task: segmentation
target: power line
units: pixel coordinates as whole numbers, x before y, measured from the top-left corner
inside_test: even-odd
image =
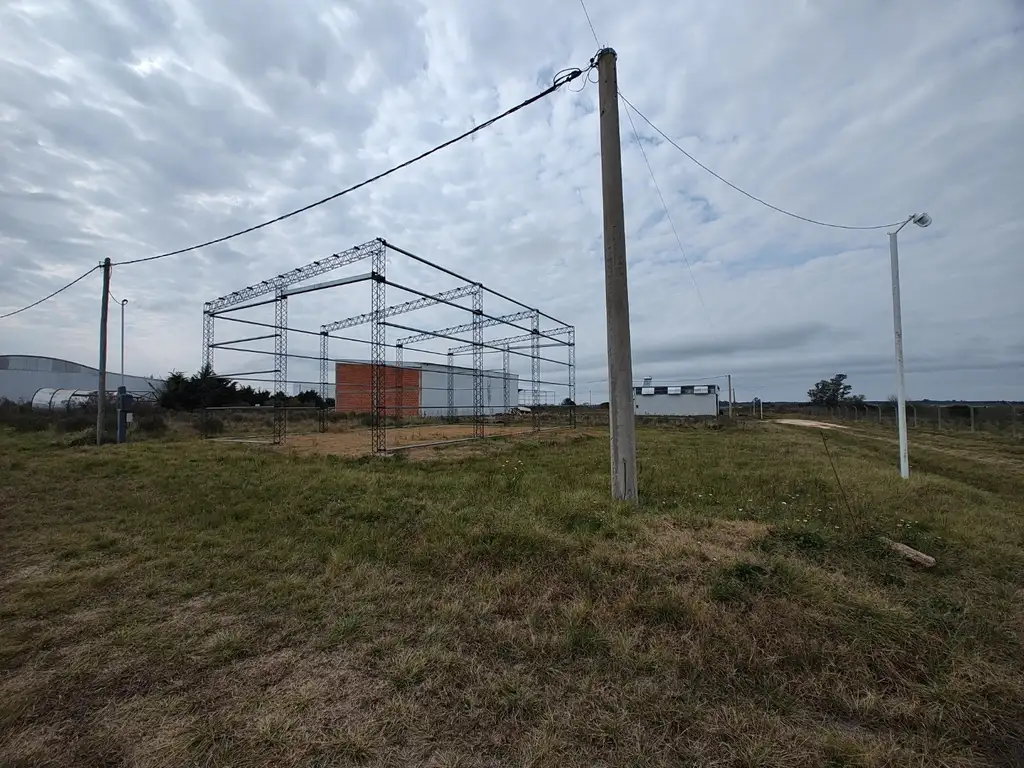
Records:
[[[596,44],[600,47],[600,43],[590,16],[585,4],[584,0],[580,0],[580,3],[587,20],[589,26],[594,38]]]
[[[683,258],[703,309],[710,320],[710,316],[693,272],[692,267],[683,247],[680,236],[672,219],[664,197],[647,156],[630,112],[627,110],[626,114],[631,125],[635,139],[646,164],[676,241],[680,252]],[[624,99],[620,92],[619,97]]]
[[[43,298],[31,304],[0,316],[0,320],[8,318],[33,308],[56,296],[79,282],[96,270],[100,268],[99,264],[69,283]]]
[[[114,267],[153,261],[197,250],[241,236],[285,220],[334,200],[384,178],[462,140],[467,138],[549,95],[582,75],[584,71],[577,68],[564,70],[556,75],[551,86],[496,116],[459,135],[385,171],[324,198],[261,223],[224,236],[184,248],[152,256],[114,263]]]
[[[802,216],[791,212],[774,205],[748,192],[729,181],[702,163],[684,149],[654,124],[621,93],[619,95],[629,108],[645,121],[652,129],[662,136],[665,140],[702,169],[736,191],[753,200],[773,210],[796,219],[809,223],[825,227],[847,230],[878,230],[897,226],[903,222],[889,223],[871,226],[855,226],[830,223]]]

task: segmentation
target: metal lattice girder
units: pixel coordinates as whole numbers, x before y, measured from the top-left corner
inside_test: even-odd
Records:
[[[214,324],[215,316],[208,311],[210,306],[208,302],[204,307],[203,320],[203,366],[213,368],[214,360]]]
[[[430,332],[425,332],[399,339],[398,343],[406,345],[431,339],[440,336],[474,331],[475,322],[471,322]],[[479,317],[479,327],[484,328],[531,318],[536,314],[536,310],[529,310],[514,313],[494,318]]]
[[[510,350],[508,345],[506,344],[502,354],[503,360],[503,398],[504,410],[506,413],[510,411],[511,407],[510,376]]]
[[[486,341],[487,345],[507,345],[511,349],[525,349],[525,347],[514,347],[515,344],[528,341],[533,342],[535,338],[534,334],[524,334],[520,335]],[[563,326],[557,328],[544,330],[542,334],[548,336],[574,333],[574,326]],[[450,352],[456,356],[472,352],[474,344],[467,344],[462,346],[451,348]],[[537,340],[537,348],[547,347],[564,346],[561,344],[542,344]],[[438,333],[446,332],[443,330]]]
[[[382,240],[376,239],[295,269],[272,278],[231,293],[206,303],[204,312],[215,313],[265,295],[276,294],[279,290],[380,253],[384,253],[384,245]]]
[[[570,426],[575,428],[576,424],[576,375],[575,352],[575,328],[570,328],[568,335],[569,344],[568,349],[569,384],[570,416]]]
[[[385,357],[386,331],[384,311],[385,307],[385,282],[386,256],[383,246],[373,254],[372,269],[375,278],[371,281],[371,312],[373,316],[371,324],[371,451],[374,454],[386,454],[385,387]]]
[[[454,366],[453,357],[450,352],[447,357],[447,416],[449,422],[454,422],[456,418],[454,395]]]
[[[402,345],[398,344],[395,349],[395,376],[396,382],[394,404],[394,418],[396,423],[401,422],[404,405],[404,370],[403,349]]]
[[[275,364],[274,383],[274,396],[278,393],[288,394],[285,390],[287,386],[287,297],[278,294],[275,303],[275,327],[274,360]],[[284,402],[276,399],[273,417],[273,444],[279,444],[284,441],[286,428]]]
[[[533,425],[535,429],[539,428],[539,414],[537,409],[540,404],[539,382],[540,380],[540,363],[539,344],[540,340],[539,331],[539,314],[534,313],[532,320],[531,349],[531,404]]]
[[[474,351],[472,356],[473,368],[473,411],[474,437],[484,437],[483,372],[483,296],[482,289],[473,295],[473,317],[472,334]]]
[[[322,331],[320,335],[320,395],[326,409],[326,401],[328,397],[329,389],[328,378],[329,380],[329,337],[327,333]]]
[[[409,312],[472,295],[478,288],[474,285],[464,285],[435,295],[429,298],[422,298],[385,308],[385,318]],[[372,320],[372,313],[366,313],[345,319],[322,325],[321,331],[331,332],[368,323]]]
[[[288,395],[285,391],[287,384],[287,330],[288,304],[287,297],[279,296],[275,302],[275,339],[274,350],[275,378],[274,382],[275,390],[273,394],[281,393]]]

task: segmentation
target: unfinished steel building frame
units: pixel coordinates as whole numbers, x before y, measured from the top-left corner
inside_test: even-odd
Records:
[[[314,359],[320,363],[319,394],[324,402],[330,395],[330,339],[369,344],[370,452],[377,454],[388,453],[386,430],[386,348],[394,347],[396,364],[401,367],[403,350],[416,341],[441,338],[457,345],[447,353],[421,349],[415,351],[443,356],[448,364],[448,391],[449,413],[453,413],[453,363],[455,355],[472,354],[474,437],[484,437],[483,359],[485,351],[503,352],[505,379],[503,397],[506,410],[512,407],[509,379],[509,354],[531,357],[531,404],[539,406],[540,356],[542,346],[565,346],[568,350],[567,361],[549,359],[550,363],[569,367],[568,382],[546,382],[568,387],[570,401],[574,403],[575,335],[572,327],[503,294],[379,238],[205,303],[203,311],[203,362],[213,368],[216,349],[273,356],[272,369],[217,374],[238,381],[269,381],[255,377],[273,374],[274,393],[287,393],[289,358]],[[370,312],[321,325],[318,331],[288,326],[288,298],[293,296],[363,282],[370,283]],[[459,286],[431,295],[387,278],[387,255],[391,253],[404,257],[458,280]],[[469,323],[432,331],[396,323],[390,318],[435,305],[449,306],[471,314]],[[215,321],[239,323],[271,331],[260,335],[220,342],[215,340]],[[319,358],[288,353],[288,335],[292,333],[316,336],[321,344]],[[369,259],[369,272],[319,283],[301,285],[316,277]],[[523,309],[500,317],[484,313],[484,296],[489,294]],[[498,343],[484,341],[484,328],[505,324],[525,333]],[[275,307],[273,324],[235,316],[238,311],[271,304]],[[283,442],[287,427],[286,408],[274,403],[272,443]],[[387,286],[416,297],[399,305],[385,306]],[[369,324],[370,340],[338,335],[337,331]],[[387,328],[394,328],[410,334],[393,345],[387,343]],[[238,346],[273,339],[273,351]],[[557,325],[553,330],[541,330],[541,317]],[[396,404],[401,402],[402,376],[398,376]],[[516,346],[524,337],[530,340],[529,346]],[[326,429],[325,414],[321,414],[321,429]],[[456,302],[470,298],[471,307]],[[395,405],[396,421],[401,419],[400,409]],[[528,319],[529,327],[517,323]],[[469,332],[469,339],[456,335]]]

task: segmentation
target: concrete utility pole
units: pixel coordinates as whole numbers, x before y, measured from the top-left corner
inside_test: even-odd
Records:
[[[610,48],[604,48],[596,54],[599,79],[600,139],[602,175],[608,371],[609,375],[609,413],[612,497],[633,502],[638,500],[636,458],[635,414],[633,393],[627,271],[616,65],[616,52]]]
[[[103,263],[102,297],[99,336],[99,372],[98,379],[96,444],[101,446],[103,440],[104,412],[106,397],[107,331],[111,273],[111,258],[106,258]]]
[[[727,385],[729,405],[728,406],[728,414],[729,418],[733,418],[733,396],[732,381],[731,374],[727,374]]]

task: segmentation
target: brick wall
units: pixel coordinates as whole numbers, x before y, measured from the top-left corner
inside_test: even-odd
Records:
[[[336,363],[335,378],[335,387],[336,411],[343,412],[371,413],[371,365],[367,363]],[[393,415],[396,403],[400,405],[402,417],[412,417],[418,415],[420,407],[420,370],[413,368],[398,368],[391,365],[384,368],[384,402],[386,415]],[[398,402],[399,394],[396,390],[401,386],[401,403]]]

